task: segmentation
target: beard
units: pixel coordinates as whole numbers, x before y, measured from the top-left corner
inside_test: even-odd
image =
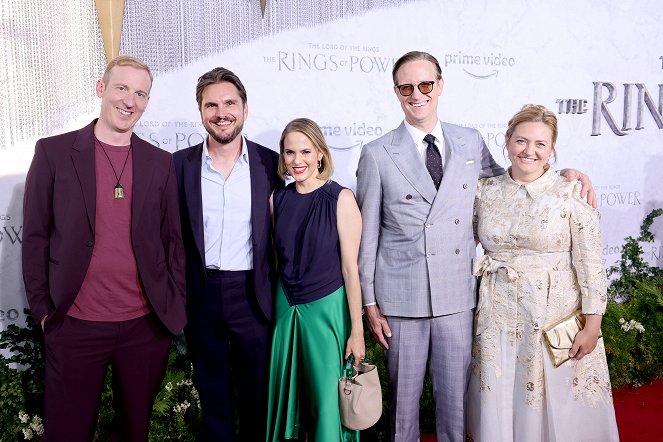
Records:
[[[209,122],[205,122],[204,126],[209,135],[217,142],[221,144],[228,144],[237,138],[241,133],[243,129],[243,124],[238,124],[235,128],[230,134],[226,135],[222,135],[215,132],[214,129]],[[222,121],[227,121],[230,119],[221,119],[214,122]],[[236,122],[236,119],[231,121]]]

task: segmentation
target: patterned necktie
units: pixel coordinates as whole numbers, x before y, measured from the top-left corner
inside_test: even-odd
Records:
[[[435,186],[438,190],[443,174],[443,168],[441,155],[435,143],[435,138],[432,134],[428,134],[424,137],[424,141],[427,143],[426,160],[426,166],[429,172]]]

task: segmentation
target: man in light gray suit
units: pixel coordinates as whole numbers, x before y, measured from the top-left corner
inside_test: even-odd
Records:
[[[437,115],[438,100],[444,85],[438,61],[428,53],[414,51],[403,55],[393,66],[394,89],[406,118],[398,128],[367,144],[362,150],[357,171],[357,196],[363,219],[363,231],[359,260],[360,275],[366,316],[373,336],[387,351],[390,393],[391,440],[411,442],[419,440],[419,404],[426,368],[428,363],[436,407],[436,432],[438,441],[465,441],[464,420],[464,399],[469,376],[474,308],[476,302],[475,281],[470,268],[476,249],[472,226],[473,202],[478,179],[506,173],[493,159],[479,132],[475,130],[441,122]],[[573,170],[562,171],[567,178],[587,178]]]

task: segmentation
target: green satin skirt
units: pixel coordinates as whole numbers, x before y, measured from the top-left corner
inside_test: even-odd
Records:
[[[342,374],[346,342],[352,329],[344,285],[324,298],[305,304],[290,306],[279,283],[276,295],[275,315],[276,319],[271,351],[267,427],[267,442],[304,439],[304,432],[308,433],[308,442],[359,442],[359,431],[353,431],[343,427],[340,421],[338,390],[338,381]]]

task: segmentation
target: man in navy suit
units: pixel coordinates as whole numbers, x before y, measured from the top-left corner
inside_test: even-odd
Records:
[[[186,259],[187,305],[187,342],[194,358],[195,378],[201,401],[206,440],[233,441],[232,385],[238,385],[240,439],[248,441],[265,440],[265,411],[273,302],[274,265],[271,247],[271,220],[268,200],[273,190],[283,184],[277,174],[278,153],[246,139],[241,133],[248,111],[246,90],[238,77],[227,69],[219,67],[201,75],[196,88],[196,97],[203,124],[208,133],[204,143],[174,153],[179,192],[180,211]]]

